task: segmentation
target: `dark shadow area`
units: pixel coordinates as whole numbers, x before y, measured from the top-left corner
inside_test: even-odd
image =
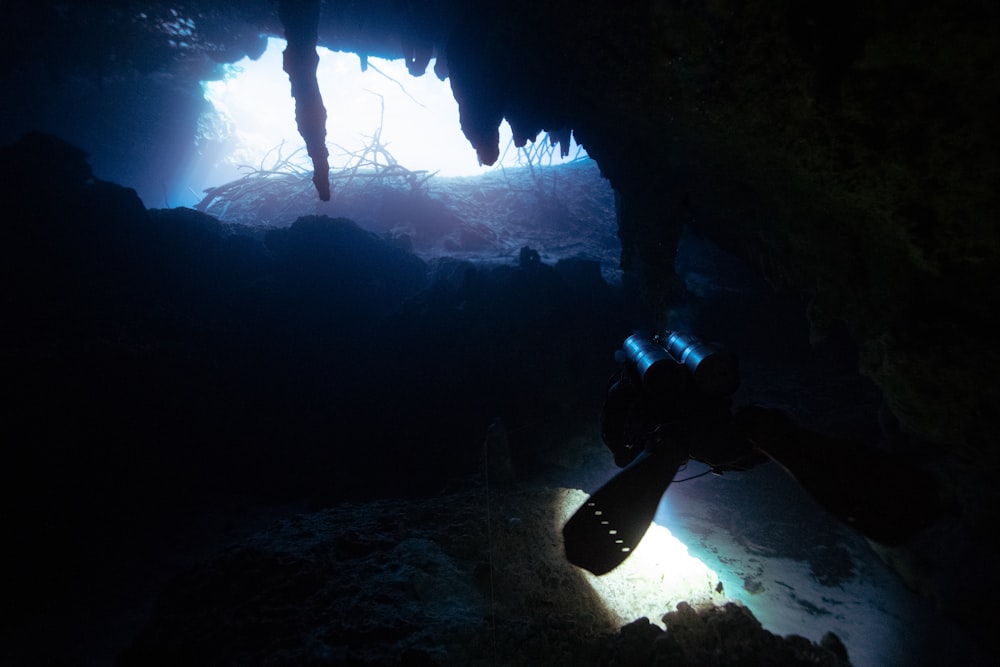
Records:
[[[160,597],[151,622],[119,660],[122,667],[183,664],[265,664],[270,661],[291,665],[403,665],[532,664],[542,655],[550,665],[593,664],[614,624],[580,573],[565,561],[553,526],[558,508],[558,492],[550,489],[491,490],[481,483],[466,490],[430,499],[345,504],[277,523],[248,540],[227,549],[172,581]]]
[[[10,603],[26,616],[52,606],[72,586],[161,543],[173,526],[193,519],[210,497],[236,496],[257,504],[319,507],[349,499],[435,495],[454,480],[478,473],[485,428],[498,416],[507,424],[514,467],[524,481],[559,467],[555,444],[591,429],[602,398],[600,379],[613,371],[612,352],[636,309],[619,289],[604,283],[597,262],[567,259],[550,266],[528,248],[510,265],[484,266],[454,259],[428,263],[343,219],[304,217],[288,228],[265,231],[221,223],[192,209],[145,210],[133,191],[93,178],[83,152],[47,135],[30,135],[2,152],[2,199],[9,214],[3,253],[4,368],[8,386],[16,388],[4,407],[8,458],[3,480],[12,509],[11,535],[20,548],[9,555]]]
[[[908,545],[873,550],[929,611],[957,622],[986,648],[992,643],[994,556],[987,537],[998,532],[1000,356],[997,345],[1000,161],[995,54],[1000,13],[992,3],[815,3],[780,0],[608,4],[591,0],[339,3],[305,0],[70,3],[53,0],[9,0],[2,9],[6,39],[0,46],[0,147],[28,131],[49,131],[89,153],[38,134],[0,152],[0,203],[5,224],[0,250],[0,352],[5,381],[3,482],[13,549],[5,550],[5,597],[18,621],[3,631],[4,663],[69,664],[119,651],[125,633],[94,639],[93,623],[130,596],[148,602],[169,577],[227,542],[257,532],[263,519],[349,500],[430,498],[473,482],[487,426],[503,417],[517,477],[529,484],[599,484],[592,461],[608,459],[591,426],[619,343],[635,326],[682,326],[735,347],[743,362],[744,399],[785,410],[816,431],[883,442],[838,461],[844,489],[884,478],[854,461],[878,454],[897,472],[912,462],[935,474],[948,515]],[[204,179],[187,159],[194,148],[211,161],[234,145],[198,122],[206,104],[200,82],[220,79],[225,65],[261,55],[268,38],[300,29],[317,45],[354,54],[363,70],[374,57],[405,58],[410,74],[447,79],[459,108],[456,126],[485,165],[500,154],[498,125],[506,120],[517,143],[548,135],[586,148],[615,197],[568,196],[612,223],[598,232],[589,219],[511,181],[507,199],[441,191],[417,208],[409,192],[381,191],[379,206],[295,209],[279,230],[184,210],[149,211],[142,202],[170,207],[185,184]],[[765,475],[738,484],[705,519],[714,542],[746,537],[751,552],[806,538],[770,518],[799,499],[767,497]],[[933,626],[908,648],[920,655],[925,638],[954,663],[962,647]],[[284,216],[284,194],[242,198],[250,215]],[[814,562],[840,582],[849,570],[833,549]],[[625,287],[601,280],[609,249],[616,249]],[[328,119],[312,110],[312,139],[338,122],[333,86]],[[534,228],[522,205],[550,223],[537,242],[519,233]],[[726,506],[767,511],[762,521],[738,521]],[[683,267],[690,230],[706,241]],[[821,603],[794,607],[813,616]],[[705,249],[728,256],[714,265]],[[649,305],[634,306],[633,286]],[[274,96],[291,93],[283,78]]]
[[[599,485],[592,462],[611,459],[597,438],[596,423],[607,379],[618,366],[611,355],[633,328],[657,319],[626,282],[608,285],[596,260],[568,257],[551,264],[529,246],[508,262],[420,257],[394,239],[361,228],[349,219],[307,215],[280,229],[223,222],[191,209],[146,210],[132,190],[94,178],[83,151],[50,136],[32,133],[0,153],[1,198],[10,213],[3,253],[3,364],[14,394],[5,405],[9,462],[3,474],[16,550],[7,553],[8,602],[18,613],[12,658],[28,665],[40,658],[91,665],[127,647],[150,613],[153,596],[168,586],[127,664],[198,664],[217,638],[250,661],[284,653],[273,641],[295,643],[284,664],[341,664],[323,646],[414,647],[408,658],[421,665],[434,656],[423,632],[459,620],[452,656],[516,655],[523,665],[542,654],[612,663],[633,652],[651,659],[652,631],[629,629],[614,641],[593,595],[564,559],[545,485]],[[689,236],[681,246],[669,325],[695,328],[734,346],[748,361],[742,400],[777,405],[836,431],[847,424],[867,431],[875,394],[856,374],[850,348],[834,340],[813,350],[784,297],[772,297],[741,263]],[[316,646],[302,636],[302,618],[326,610],[376,609],[382,585],[419,607],[425,586],[438,575],[455,585],[425,598],[456,602],[441,613],[418,610],[410,621],[380,612],[358,626],[341,618]],[[487,518],[483,459],[487,428],[502,417],[507,461],[520,490],[536,498]],[[337,523],[260,532],[268,520],[353,503],[352,529]],[[79,619],[115,616],[99,624],[119,634],[94,640]],[[504,541],[484,547],[475,527],[485,520]],[[495,624],[501,632],[495,653],[475,653]],[[492,590],[487,606],[485,577],[491,573],[513,582]],[[347,562],[359,558],[366,584],[353,584]],[[39,647],[50,623],[63,630],[61,639]],[[767,490],[755,489],[729,503],[758,502]],[[375,533],[396,527],[373,546],[366,525]],[[490,608],[501,612],[495,621],[482,621]],[[296,521],[326,521],[323,513]]]

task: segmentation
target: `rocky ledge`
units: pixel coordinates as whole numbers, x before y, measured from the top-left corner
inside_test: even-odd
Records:
[[[832,633],[816,644],[802,637],[779,638],[762,628],[749,610],[726,600],[716,574],[689,558],[664,528],[655,525],[633,557],[611,574],[596,578],[569,565],[563,557],[558,526],[586,499],[582,491],[541,488],[490,489],[480,482],[436,498],[414,501],[388,500],[345,504],[278,522],[251,538],[235,544],[176,579],[162,593],[150,623],[118,662],[123,667],[176,664],[337,665],[508,665],[773,664],[848,665],[846,650]],[[649,621],[648,616],[662,621],[664,628]]]

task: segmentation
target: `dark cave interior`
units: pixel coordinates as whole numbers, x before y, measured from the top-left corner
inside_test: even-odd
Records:
[[[796,446],[822,448],[833,498],[861,487],[891,517],[903,470],[928,482],[941,510],[899,543],[886,546],[802,513],[799,526],[762,521],[739,503],[795,518],[810,500],[778,493],[769,470],[678,489],[678,508],[699,503],[753,554],[793,555],[842,588],[834,573],[876,562],[902,586],[936,631],[879,654],[879,664],[988,663],[998,497],[996,312],[1000,239],[996,225],[1000,102],[994,38],[1000,12],[990,4],[733,0],[714,2],[472,2],[467,0],[98,2],[84,4],[7,0],[0,10],[10,36],[0,47],[4,97],[0,112],[0,182],[6,227],[3,254],[4,487],[11,518],[6,563],[5,665],[410,664],[866,664],[858,637],[775,637],[742,606],[671,604],[665,626],[614,622],[562,556],[554,499],[564,487],[592,492],[616,469],[600,438],[598,417],[623,339],[636,330],[687,329],[739,352],[743,383],[733,400],[780,410],[820,438],[796,433]],[[402,60],[413,76],[437,76],[451,86],[470,153],[489,165],[500,155],[497,129],[505,120],[519,146],[547,134],[567,147],[571,135],[593,160],[560,168],[560,194],[487,185],[403,183],[355,196],[328,168],[323,126],[337,94],[321,98],[308,77],[317,48]],[[288,38],[286,65],[314,172],[301,215],[295,213],[304,189],[245,200],[237,222],[212,208],[153,208],[195,137],[205,102],[200,85],[225,64],[262,54],[267,36]],[[490,444],[500,442],[512,479],[482,479]],[[483,484],[498,507],[482,538],[478,505]],[[281,225],[260,222],[276,203],[285,203]]]

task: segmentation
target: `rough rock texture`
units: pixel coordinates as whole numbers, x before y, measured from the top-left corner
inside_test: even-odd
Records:
[[[594,580],[566,563],[555,527],[587,497],[582,492],[557,489],[489,489],[480,481],[468,490],[418,502],[383,501],[343,505],[286,520],[231,548],[174,580],[160,598],[152,621],[118,663],[122,666],[229,664],[282,665],[606,665],[693,664],[847,665],[842,645],[833,651],[797,636],[783,640],[763,630],[748,610],[733,604],[715,608],[717,582],[706,578],[698,589],[639,563],[638,557],[600,580],[601,598],[592,587]],[[601,603],[614,595],[633,598],[647,590],[654,619],[657,599],[666,609],[677,605],[678,611],[665,616],[666,633],[643,618],[615,632],[621,620]]]
[[[861,367],[884,391],[889,407],[909,432],[997,471],[996,427],[986,407],[995,403],[997,352],[985,335],[995,316],[998,240],[992,212],[996,210],[998,89],[995,67],[996,7],[978,2],[967,5],[817,2],[805,7],[791,0],[625,3],[613,8],[596,1],[473,3],[442,0],[428,3],[320,3],[319,44],[368,56],[406,57],[416,75],[435,57],[437,74],[448,75],[461,108],[462,128],[486,164],[496,158],[496,127],[504,117],[521,139],[571,128],[618,191],[623,262],[646,276],[651,292],[663,297],[671,282],[675,244],[684,224],[695,224],[806,298],[817,337],[835,323],[845,322],[862,353]],[[3,53],[10,93],[31,98],[32,76],[58,82],[94,78],[103,85],[132,84],[150,72],[166,72],[181,90],[211,75],[212,64],[259,53],[261,34],[283,34],[275,3],[202,1],[175,8],[172,3],[147,2],[140,8],[65,7],[58,3],[16,3],[7,13],[15,21]],[[11,128],[27,122],[12,110]]]
[[[845,648],[836,635],[828,633],[816,644],[796,635],[781,638],[765,631],[749,610],[733,603],[697,611],[689,604],[681,602],[676,610],[663,616],[664,631],[643,617],[623,627],[611,644],[613,655],[608,661],[608,665],[654,665],[733,666],[749,664],[767,666],[808,664],[832,667],[850,664]]]
[[[617,190],[622,263],[642,279],[663,320],[671,295],[676,241],[687,224],[764,272],[774,285],[800,297],[816,338],[844,325],[860,353],[860,369],[877,384],[904,434],[894,440],[897,457],[916,458],[941,450],[940,469],[961,517],[957,535],[938,536],[922,547],[934,555],[897,554],[892,561],[911,563],[914,582],[926,582],[927,568],[953,572],[962,563],[954,538],[982,559],[981,536],[997,533],[998,428],[993,408],[1000,400],[1000,360],[996,345],[1000,242],[996,220],[1000,89],[996,75],[998,10],[996,4],[875,1],[722,0],[710,3],[573,1],[320,3],[319,44],[360,54],[404,57],[416,75],[435,57],[435,74],[448,75],[461,108],[462,128],[485,163],[496,157],[495,124],[506,117],[519,138],[531,138],[538,129],[572,130]],[[5,99],[21,101],[2,110],[3,137],[42,122],[61,123],[96,148],[112,140],[122,182],[140,171],[150,192],[159,188],[154,169],[179,168],[167,148],[194,135],[200,79],[211,77],[214,65],[261,52],[261,34],[281,35],[276,4],[262,0],[74,4],[20,0],[4,4],[3,16],[9,37],[0,50]],[[982,597],[964,587],[934,594],[951,612],[974,624],[989,614]],[[92,274],[101,289],[128,291],[101,279],[107,266],[95,260]],[[43,188],[35,212],[52,204],[53,192]],[[89,339],[104,342],[116,333],[103,331]],[[87,237],[66,232],[66,246]]]

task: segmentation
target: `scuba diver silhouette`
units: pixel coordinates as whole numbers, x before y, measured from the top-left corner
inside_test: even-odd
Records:
[[[633,335],[626,339],[620,357],[622,369],[611,380],[601,415],[601,435],[622,470],[591,496],[562,528],[567,560],[598,575],[611,571],[629,556],[651,524],[661,499],[680,467],[690,459],[706,463],[712,473],[743,471],[772,459],[784,468],[825,510],[875,542],[891,546],[900,544],[932,523],[940,511],[935,480],[927,473],[861,443],[820,434],[797,425],[783,411],[752,405],[733,409],[731,397],[740,384],[737,355],[689,335],[668,331],[662,336]]]

